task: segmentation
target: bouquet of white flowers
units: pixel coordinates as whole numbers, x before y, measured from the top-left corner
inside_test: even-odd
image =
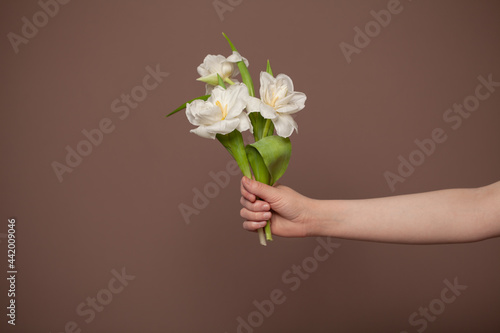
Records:
[[[294,91],[292,79],[283,73],[274,77],[268,59],[266,72],[260,72],[260,99],[255,97],[253,82],[248,70],[249,62],[240,55],[228,37],[223,33],[233,52],[228,58],[218,55],[207,55],[197,70],[200,76],[197,80],[206,83],[206,95],[192,99],[171,112],[167,117],[186,108],[186,115],[190,123],[198,127],[190,131],[202,137],[219,140],[237,162],[244,176],[252,178],[252,171],[256,180],[272,186],[286,171],[291,155],[291,143],[289,137],[299,127],[291,115],[305,108],[306,94]],[[272,240],[270,220],[265,227],[258,230],[261,245],[266,245],[266,240]],[[241,132],[248,130],[253,133],[255,141],[245,146]],[[239,83],[235,78],[240,72],[243,83]]]

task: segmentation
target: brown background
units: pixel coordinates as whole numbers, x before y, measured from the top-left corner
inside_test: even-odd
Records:
[[[293,78],[297,90],[307,93],[306,108],[297,119],[301,133],[292,137],[294,156],[282,182],[311,197],[355,199],[460,187],[477,187],[499,180],[500,91],[494,92],[455,132],[442,119],[445,110],[474,92],[478,76],[492,74],[495,81],[500,81],[500,4],[496,1],[402,1],[403,10],[348,64],[339,47],[340,42],[353,43],[354,30],[373,19],[369,11],[387,8],[388,1],[236,1],[221,22],[211,1],[71,1],[15,54],[6,34],[21,33],[23,15],[31,19],[40,8],[36,1],[1,1],[1,67],[1,233],[6,234],[8,217],[17,217],[18,313],[16,328],[6,325],[6,280],[0,284],[1,330],[11,332],[63,332],[67,322],[75,321],[83,332],[236,332],[238,315],[246,318],[255,308],[252,302],[267,299],[274,288],[282,289],[287,299],[254,332],[418,332],[408,321],[410,314],[440,296],[444,279],[457,280],[469,288],[426,328],[426,332],[500,332],[500,238],[470,244],[419,246],[336,240],[342,246],[293,292],[281,277],[284,272],[313,254],[317,239],[277,239],[267,249],[258,245],[256,234],[243,231],[239,214],[239,176],[233,176],[229,185],[186,225],[177,207],[182,203],[192,205],[194,188],[202,189],[211,179],[208,173],[223,170],[230,158],[220,144],[188,133],[192,127],[182,113],[166,120],[164,115],[186,100],[204,93],[204,86],[196,81],[196,68],[207,54],[231,54],[221,32],[227,32],[242,54],[250,60],[250,71],[258,85],[258,74],[269,57],[275,73],[286,73]],[[449,138],[392,194],[383,176],[384,171],[396,172],[399,154],[407,157],[416,147],[413,140],[427,138],[437,126],[445,130]],[[84,137],[80,131],[95,129],[102,118],[111,119],[115,129],[60,183],[50,165],[54,161],[64,163],[66,145],[74,148]],[[157,65],[170,75],[123,121],[110,109],[111,102],[141,83],[147,67]],[[78,305],[108,286],[112,269],[122,269],[136,278],[87,324],[75,311]],[[2,270],[6,270],[6,239],[0,238]]]

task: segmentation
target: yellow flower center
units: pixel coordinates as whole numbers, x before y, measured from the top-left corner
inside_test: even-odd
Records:
[[[277,94],[276,96],[272,96],[274,97],[271,102],[271,106],[274,108],[275,108],[275,104],[279,97]]]
[[[222,119],[220,120],[224,120],[226,117],[228,112],[227,111],[227,106],[228,108],[227,104],[223,107],[221,103],[219,102],[221,101],[216,101],[216,103],[215,103],[220,109],[222,113]]]
[[[278,100],[278,99],[286,97],[288,93],[288,88],[284,85],[280,87],[272,92],[272,99],[269,105],[276,109],[276,103]]]

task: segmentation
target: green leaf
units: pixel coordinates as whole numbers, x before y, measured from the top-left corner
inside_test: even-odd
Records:
[[[220,86],[224,88],[225,90],[226,88],[225,84],[223,80],[219,74],[217,74],[218,84]]]
[[[270,65],[269,58],[267,61],[267,65],[266,72],[272,76],[273,76],[273,73]]]
[[[247,67],[244,61],[240,61],[237,63],[242,79],[243,83],[247,86],[249,93],[250,96],[255,96],[253,82]],[[228,42],[232,50],[237,52],[237,50],[234,45],[225,33],[222,33]]]
[[[217,134],[216,137],[221,143],[228,151],[233,157],[236,161],[242,172],[244,176],[250,178],[252,177],[249,163],[247,157],[243,140],[242,134],[238,130],[234,130],[234,131],[230,133],[225,135],[221,134]]]
[[[271,177],[270,185],[274,184],[285,172],[288,166],[291,155],[291,143],[289,138],[285,138],[274,135],[263,138],[253,144],[247,145],[256,149],[261,156]]]
[[[266,119],[264,119],[260,113],[261,112],[253,112],[249,114],[249,115],[253,128],[253,132],[255,141],[259,141],[263,136],[263,131],[265,124]]]
[[[274,125],[271,119],[265,119],[265,124],[263,129],[263,133],[262,137],[265,137],[273,135],[274,131]]]
[[[234,45],[225,33],[223,31],[222,35],[225,37],[229,44],[231,49],[234,51],[237,51]]]
[[[193,102],[193,101],[198,99],[206,101],[212,95],[205,95],[193,99],[183,104],[173,111],[167,115],[165,116],[168,117],[184,109],[185,109],[187,104]]]
[[[262,183],[267,184],[271,184],[271,176],[264,161],[262,156],[256,148],[250,145],[246,145],[246,150],[247,156],[256,180]],[[272,235],[270,227],[270,222],[268,221],[264,230],[266,239],[268,240],[272,240]]]
[[[264,161],[258,150],[250,145],[247,145],[245,149],[246,149],[246,153],[254,175],[256,180],[266,184],[270,184],[271,177]]]

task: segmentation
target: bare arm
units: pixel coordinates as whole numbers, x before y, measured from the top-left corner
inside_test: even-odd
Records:
[[[263,218],[268,206],[272,209],[271,225],[273,233],[286,237],[307,236],[332,236],[342,238],[385,242],[408,243],[441,243],[470,242],[500,236],[500,182],[476,189],[454,189],[373,199],[355,200],[314,200],[303,196],[289,188],[282,186],[274,188],[252,181],[242,182],[243,208],[240,215],[248,220],[244,224],[245,229],[254,230],[261,226]],[[255,200],[255,195],[265,199],[265,202]]]

